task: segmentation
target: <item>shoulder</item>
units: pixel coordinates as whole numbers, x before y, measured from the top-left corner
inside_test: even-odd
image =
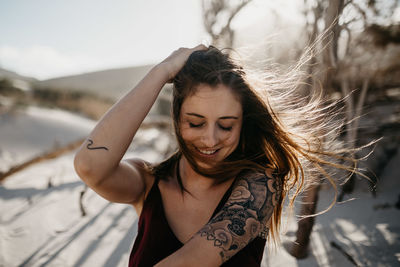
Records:
[[[243,181],[249,184],[254,184],[263,185],[267,187],[270,191],[282,190],[282,183],[283,183],[280,177],[271,169],[266,169],[264,170],[247,170],[240,173],[236,179],[236,183],[243,183]]]
[[[282,201],[282,182],[278,175],[277,175],[270,169],[264,170],[266,171],[258,170],[259,171],[249,170],[241,173],[236,179],[231,196],[228,201],[232,204],[240,202],[246,202],[251,209],[256,210],[262,221],[266,215],[270,215],[271,210]]]
[[[155,176],[153,175],[151,171],[153,167],[152,164],[144,160],[137,158],[129,158],[131,159],[126,159],[125,162],[131,166],[136,169],[140,176],[145,188],[143,196],[143,200],[144,200],[153,184],[155,180]]]
[[[199,235],[209,240],[214,240],[214,246],[221,247],[220,255],[224,262],[231,257],[255,238],[259,236],[265,239],[267,232],[267,228],[268,222],[273,214],[276,206],[279,205],[281,198],[280,189],[275,185],[278,183],[276,178],[272,171],[256,170],[245,170],[238,175],[235,179],[230,196],[220,211],[211,219],[207,225],[200,230]]]
[[[131,159],[127,159],[124,161],[136,169],[140,174],[144,176],[151,175],[151,171],[152,165],[148,162],[144,160],[137,158],[129,158]]]

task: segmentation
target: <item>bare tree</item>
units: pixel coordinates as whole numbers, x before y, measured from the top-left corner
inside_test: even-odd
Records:
[[[239,12],[242,8],[246,6],[252,0],[242,0],[238,1],[226,0],[202,0],[203,18],[204,27],[212,39],[212,44],[221,47],[225,47],[232,48],[234,40],[234,31],[231,27],[231,23],[234,18]]]
[[[307,21],[306,26],[308,28],[309,36],[308,46],[312,46],[317,40],[320,31],[318,28],[319,21],[324,21],[324,32],[330,31],[330,35],[323,39],[322,45],[325,47],[322,51],[322,59],[316,58],[315,51],[313,53],[310,64],[308,64],[308,79],[307,84],[312,85],[310,90],[314,90],[318,83],[322,84],[322,88],[329,92],[333,90],[333,77],[337,70],[337,49],[339,33],[338,28],[338,16],[342,13],[344,2],[343,0],[333,0],[328,2],[324,1],[317,1],[309,10],[305,9],[304,13],[306,16],[311,15],[312,21]],[[319,184],[315,184],[308,187],[306,191],[302,195],[302,203],[300,213],[301,218],[298,223],[298,229],[296,233],[296,239],[294,243],[284,245],[288,252],[293,256],[297,258],[305,258],[308,254],[308,247],[312,230],[315,220],[314,215],[316,211],[320,186]],[[318,72],[314,69],[318,66]],[[319,76],[317,81],[316,75]],[[314,50],[318,48],[313,47]],[[307,0],[305,2],[307,6]]]
[[[330,95],[335,92],[339,92],[345,99],[344,103],[346,122],[345,140],[351,151],[356,145],[358,131],[359,119],[362,113],[370,82],[371,72],[361,75],[356,71],[361,69],[352,61],[356,55],[350,46],[354,29],[358,28],[359,32],[368,29],[371,24],[384,21],[391,17],[395,6],[398,5],[397,1],[385,1],[384,9],[378,1],[332,0],[328,1],[318,0],[314,1],[305,0],[305,6],[304,15],[312,21],[307,20],[306,27],[309,37],[309,44],[314,44],[321,33],[327,36],[321,40],[322,50],[320,57],[312,57],[308,70],[309,74],[308,83],[313,85],[314,89],[317,84],[321,85],[325,95]],[[310,187],[302,197],[301,217],[306,217],[299,221],[296,236],[296,241],[290,246],[286,246],[289,253],[297,258],[306,258],[311,233],[315,219],[311,215],[315,214],[320,186],[316,185]],[[354,185],[354,177],[350,176],[346,188],[350,191]],[[358,76],[358,80],[362,80],[361,84],[354,83],[354,78]],[[339,42],[346,38],[348,42]],[[361,89],[356,90],[360,84]],[[351,153],[348,157],[354,157]]]
[[[350,149],[355,147],[358,133],[359,118],[363,112],[364,105],[371,82],[371,74],[373,77],[373,70],[363,75],[357,72],[358,66],[352,61],[356,56],[351,45],[355,33],[373,29],[375,33],[380,23],[384,24],[392,15],[395,8],[399,3],[395,0],[382,1],[368,0],[355,1],[351,0],[304,0],[304,15],[306,19],[306,32],[309,38],[307,46],[315,51],[308,65],[308,74],[306,84],[311,85],[304,89],[314,90],[318,87],[323,89],[324,95],[329,96],[336,92],[342,96],[346,96],[344,104],[346,125],[346,141]],[[230,25],[234,17],[252,0],[239,0],[235,1],[221,0],[202,0],[203,14],[203,20],[205,28],[212,38],[212,44],[222,47],[232,47],[234,42],[234,32]],[[316,184],[310,186],[302,196],[302,206],[299,213],[303,219],[299,221],[295,243],[287,248],[288,252],[297,258],[303,258],[307,256],[307,250],[315,218],[311,215],[315,214],[320,186]],[[391,43],[399,40],[394,36],[390,36]],[[318,38],[322,35],[322,41],[318,43]],[[378,35],[382,36],[381,28]],[[353,153],[347,156],[354,157]],[[350,175],[350,184],[353,179]]]

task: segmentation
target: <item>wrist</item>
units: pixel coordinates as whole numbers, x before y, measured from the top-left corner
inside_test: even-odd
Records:
[[[163,81],[166,83],[172,80],[174,77],[172,74],[171,70],[171,66],[168,63],[162,62],[153,67],[152,71],[156,72],[161,78],[162,76]]]

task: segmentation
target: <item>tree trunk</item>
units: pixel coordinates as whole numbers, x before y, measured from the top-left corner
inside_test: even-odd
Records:
[[[296,241],[288,248],[288,252],[293,256],[298,259],[304,258],[308,256],[308,246],[310,241],[310,237],[315,220],[315,216],[313,216],[316,212],[316,208],[318,200],[318,195],[320,187],[320,184],[316,184],[310,186],[305,195],[302,196],[302,204],[300,214],[303,216],[311,216],[305,218],[300,219],[298,223],[298,229],[296,233]]]
[[[325,31],[329,31],[333,33],[327,38],[323,38],[323,45],[324,49],[322,53],[322,74],[321,81],[323,90],[328,94],[333,91],[333,78],[335,77],[337,69],[337,62],[338,40],[340,33],[340,29],[338,26],[338,19],[342,12],[344,4],[344,0],[330,0],[323,17],[325,26]],[[303,203],[301,207],[300,216],[305,218],[300,220],[298,224],[298,229],[296,235],[296,242],[287,250],[291,255],[297,258],[306,258],[311,234],[315,219],[312,215],[315,214],[318,200],[318,194],[320,187],[319,183],[311,186],[308,190],[307,195],[302,196]],[[315,15],[317,20],[317,9]]]
[[[231,27],[231,22],[236,16],[251,0],[242,0],[239,2],[235,2],[232,6],[232,1],[224,0],[202,0],[203,23],[206,30],[209,34],[212,39],[212,45],[222,48],[232,48],[234,41],[234,31]],[[226,22],[219,19],[219,15],[224,13],[227,14],[228,18]],[[215,25],[221,26],[216,28]]]
[[[322,53],[323,61],[323,70],[321,82],[322,82],[323,90],[328,93],[333,93],[333,82],[336,75],[337,69],[338,41],[340,34],[340,28],[338,24],[339,17],[342,12],[344,4],[344,0],[331,0],[325,12],[324,17],[325,31],[328,31],[330,33],[327,38],[323,38],[323,45],[324,49]]]
[[[354,108],[355,100],[354,93],[351,93],[349,87],[347,79],[343,79],[341,87],[342,93],[346,98],[345,104],[346,108],[346,122],[347,120],[346,129],[346,141],[350,149],[356,148],[356,142],[358,135],[358,129],[360,120],[369,85],[369,79],[364,80],[358,101]],[[338,201],[342,201],[345,193],[346,194],[353,192],[355,184],[355,174],[353,173],[348,179],[342,187],[341,193],[338,198]],[[353,153],[349,157],[354,157]]]

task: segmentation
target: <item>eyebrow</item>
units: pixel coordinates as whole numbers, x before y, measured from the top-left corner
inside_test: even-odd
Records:
[[[239,117],[235,116],[224,116],[222,117],[217,118],[219,119],[239,119]],[[200,118],[205,118],[205,117],[199,114],[195,113],[186,113],[186,115],[194,116]]]

